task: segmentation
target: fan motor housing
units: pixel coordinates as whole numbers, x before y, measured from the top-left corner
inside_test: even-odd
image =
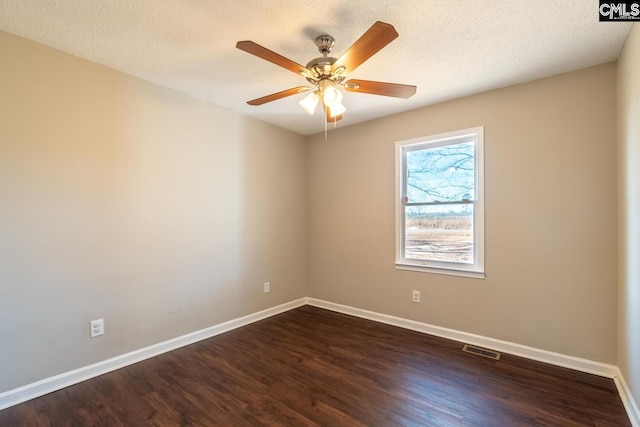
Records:
[[[324,56],[313,59],[307,63],[306,68],[312,71],[316,75],[318,76],[318,80],[323,79],[327,79],[331,77],[332,65],[337,60],[336,58]],[[309,78],[308,80],[312,82]]]

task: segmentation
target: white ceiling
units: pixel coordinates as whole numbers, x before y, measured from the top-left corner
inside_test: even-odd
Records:
[[[334,36],[336,43],[332,56],[338,57],[377,20],[393,24],[400,36],[358,68],[348,77],[414,85],[418,87],[416,95],[408,100],[365,94],[345,93],[343,102],[347,109],[341,127],[451,99],[612,61],[617,58],[632,24],[625,22],[598,22],[598,1],[583,0],[307,0],[0,0],[0,29],[276,125],[306,135],[322,132],[325,126],[320,112],[310,117],[297,103],[304,93],[259,106],[248,106],[245,101],[307,83],[302,77],[235,48],[236,41],[251,40],[303,65],[319,54],[314,43],[315,36],[326,33]]]

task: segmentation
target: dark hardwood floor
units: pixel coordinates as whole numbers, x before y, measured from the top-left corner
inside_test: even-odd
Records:
[[[308,306],[288,312],[139,363],[13,407],[0,411],[0,426],[312,426],[631,426],[612,380],[503,354],[499,361],[461,352],[463,344]]]

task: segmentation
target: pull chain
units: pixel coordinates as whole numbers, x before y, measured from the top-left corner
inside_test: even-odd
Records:
[[[328,139],[327,136],[327,131],[328,133],[327,126],[327,109],[325,105],[324,112],[324,118],[323,116],[324,126],[325,141],[326,143]]]

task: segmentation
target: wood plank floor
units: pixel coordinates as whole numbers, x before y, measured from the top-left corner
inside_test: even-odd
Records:
[[[288,312],[139,363],[13,407],[0,411],[0,426],[428,426],[631,426],[612,380],[506,355],[497,361],[462,352],[460,343],[307,306]]]

